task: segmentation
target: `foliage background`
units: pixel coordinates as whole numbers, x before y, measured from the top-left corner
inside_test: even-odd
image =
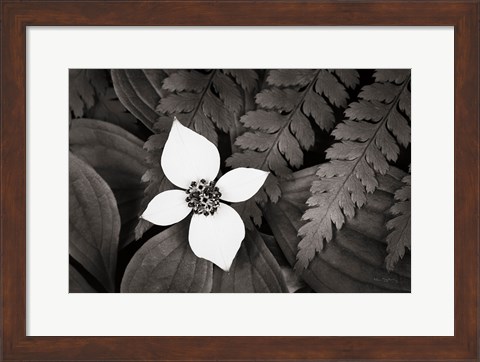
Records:
[[[70,69],[69,95],[70,109],[70,292],[410,292],[410,70],[285,69],[281,70],[202,70]],[[174,115],[183,123],[217,144],[221,153],[222,173],[233,167],[248,166],[272,171],[265,186],[252,200],[235,205],[247,227],[247,235],[229,273],[225,273],[205,260],[196,258],[188,247],[186,221],[166,228],[151,225],[138,217],[155,194],[172,187],[163,174],[159,162],[163,146]]]

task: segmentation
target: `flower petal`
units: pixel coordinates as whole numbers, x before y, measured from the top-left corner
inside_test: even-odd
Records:
[[[150,202],[141,217],[146,220],[154,224],[165,226],[173,224],[182,220],[190,213],[192,209],[187,204],[185,200],[187,195],[184,190],[169,190],[161,193],[154,197]]]
[[[221,202],[219,207],[214,215],[205,216],[200,214],[194,214],[191,221],[189,232],[189,241],[191,249],[198,257],[206,259],[214,263],[225,271],[229,271],[230,267],[245,236],[245,228],[242,220],[239,214],[231,207]]]
[[[221,199],[230,202],[241,202],[249,199],[254,196],[264,183],[270,172],[267,172],[252,168],[237,168],[228,172],[220,178],[216,184],[222,194]]]
[[[175,118],[161,157],[161,166],[168,180],[177,186],[183,188],[188,188],[191,182],[199,180],[203,178],[209,181],[213,181],[218,173],[220,165],[220,156],[218,150],[215,145],[199,134],[184,126]]]

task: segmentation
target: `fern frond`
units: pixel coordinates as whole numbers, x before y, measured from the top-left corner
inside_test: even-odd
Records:
[[[362,99],[349,105],[345,113],[347,119],[336,127],[332,134],[338,142],[326,151],[330,162],[320,165],[317,172],[318,180],[313,183],[311,189],[311,197],[306,201],[309,207],[302,218],[308,222],[299,229],[299,236],[303,238],[299,244],[296,269],[306,268],[317,252],[322,251],[324,240],[331,241],[333,233],[333,223],[338,230],[343,226],[346,217],[350,218],[354,216],[356,207],[362,207],[366,201],[366,193],[373,193],[378,185],[376,174],[385,174],[389,168],[389,161],[396,161],[400,150],[399,145],[407,146],[410,142],[410,127],[405,115],[409,113],[410,106],[404,100],[402,114],[399,103],[408,91],[410,76],[410,71],[379,71],[375,73],[376,83],[364,87],[358,96]]]
[[[387,270],[391,271],[394,270],[396,263],[404,256],[406,248],[411,249],[411,176],[409,175],[402,179],[404,186],[397,190],[394,197],[396,202],[389,210],[394,217],[386,223],[387,228],[390,232],[386,239],[388,244],[387,249],[388,256],[385,259]]]
[[[163,88],[172,93],[161,99],[156,110],[167,115],[176,116],[183,124],[201,134],[217,145],[218,140],[215,125],[221,130],[227,133],[234,125],[234,113],[239,113],[243,106],[243,99],[240,86],[224,71],[216,69],[207,72],[194,70],[180,70],[169,75],[163,82]],[[250,86],[248,75],[238,72],[228,71],[241,79],[245,86]]]
[[[301,69],[288,70],[276,70],[270,71],[267,77],[267,82],[271,87],[258,93],[255,99],[260,108],[249,112],[240,119],[248,131],[237,138],[235,144],[241,148],[242,152],[236,153],[227,160],[227,165],[234,167],[248,166],[270,171],[277,177],[286,177],[292,173],[291,168],[300,167],[303,163],[303,152],[314,145],[314,132],[309,117],[314,121],[324,130],[330,130],[334,124],[333,110],[330,104],[341,106],[345,105],[348,97],[344,84],[331,72],[327,70]],[[276,183],[272,182],[275,191],[266,187],[265,190],[272,200],[272,194],[277,192]]]
[[[69,74],[69,107],[75,118],[81,118],[85,113],[87,111],[95,105],[96,97],[102,96],[106,91],[108,87],[107,72],[103,69],[70,69]]]

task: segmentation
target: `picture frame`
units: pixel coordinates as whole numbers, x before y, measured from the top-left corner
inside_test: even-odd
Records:
[[[20,2],[7,0],[2,3],[2,37],[1,186],[1,256],[2,360],[283,360],[451,360],[478,361],[479,252],[478,218],[479,214],[479,181],[478,56],[479,5],[477,1],[363,1],[359,2],[307,1],[260,2],[247,0],[242,2],[194,1],[57,2],[53,1]],[[26,335],[26,311],[27,307],[26,284],[26,234],[26,149],[27,145],[26,102],[26,30],[28,26],[49,26],[65,26],[433,26],[453,26],[455,30],[455,254],[455,335],[450,337],[212,337],[31,337]]]

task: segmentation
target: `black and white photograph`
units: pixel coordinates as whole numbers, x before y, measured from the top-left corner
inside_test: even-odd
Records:
[[[69,69],[69,293],[411,293],[411,69]]]

